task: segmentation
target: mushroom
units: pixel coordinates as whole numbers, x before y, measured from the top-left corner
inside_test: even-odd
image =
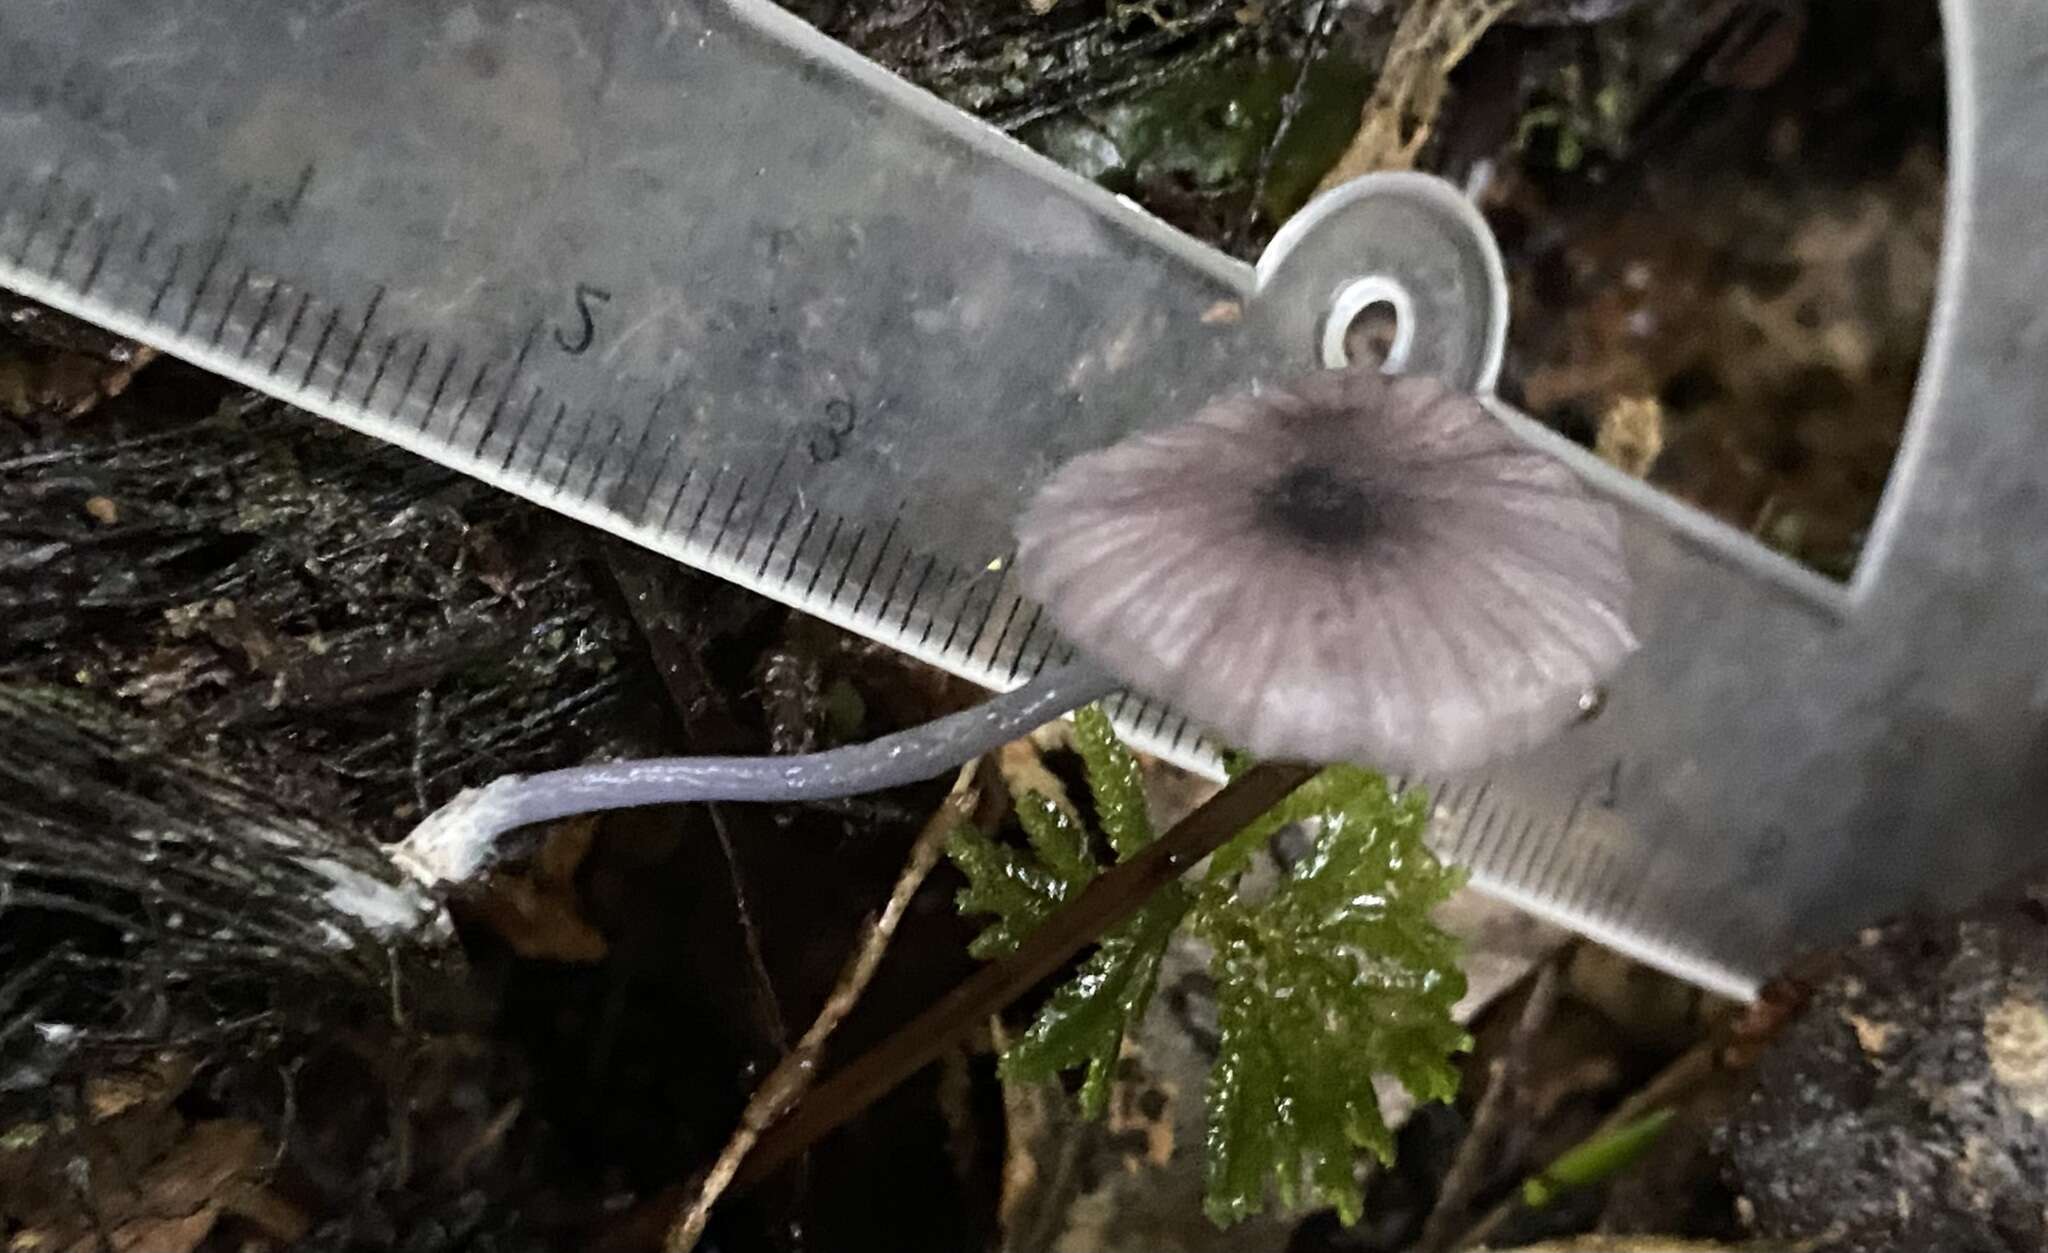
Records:
[[[1515,438],[1474,399],[1433,380],[1357,368],[1221,399],[1188,420],[1073,459],[1041,489],[1020,520],[1016,577],[1084,657],[967,711],[864,744],[790,757],[676,758],[591,765],[498,780],[437,809],[394,851],[399,862],[428,883],[472,876],[505,830],[579,813],[659,803],[820,799],[878,790],[937,776],[1079,706],[1127,686],[1175,706],[1228,741],[1259,756],[1308,761],[1353,760],[1395,770],[1450,771],[1526,747],[1559,729],[1635,644],[1622,615],[1628,589],[1613,508],[1588,496],[1569,470]]]
[[[1615,509],[1587,494],[1569,469],[1515,437],[1475,399],[1430,379],[1352,368],[1214,402],[1191,420],[1077,457],[1057,471],[1022,515],[1015,569],[1021,586],[1081,652],[1255,756],[1310,761],[1348,760],[1401,771],[1454,772],[1530,746],[1560,729],[1636,644],[1624,617],[1628,588]]]

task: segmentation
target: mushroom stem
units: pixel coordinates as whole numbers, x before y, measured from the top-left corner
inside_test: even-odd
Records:
[[[789,802],[847,797],[931,779],[1119,689],[1123,684],[1090,662],[1076,661],[1045,673],[1024,686],[966,710],[866,743],[800,755],[744,757],[678,757],[604,763],[501,778],[480,788],[466,790],[429,816],[391,852],[395,861],[426,884],[465,881],[484,866],[500,836],[514,829],[573,815],[656,804],[715,802]]]

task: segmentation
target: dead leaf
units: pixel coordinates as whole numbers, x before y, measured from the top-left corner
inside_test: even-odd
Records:
[[[209,1238],[223,1213],[246,1213],[272,1234],[302,1235],[306,1225],[290,1205],[271,1196],[254,1181],[269,1162],[270,1150],[260,1126],[244,1120],[220,1119],[191,1124],[137,1173],[133,1156],[138,1143],[150,1138],[135,1120],[178,1117],[160,1102],[168,1098],[161,1092],[137,1094],[135,1103],[100,1124],[100,1134],[67,1147],[54,1144],[42,1163],[46,1171],[61,1158],[66,1176],[76,1167],[89,1195],[84,1201],[70,1185],[44,1189],[39,1212],[10,1215],[22,1224],[9,1240],[9,1253],[101,1253],[110,1245],[117,1253],[191,1253]]]
[[[119,1225],[113,1229],[111,1242],[117,1253],[192,1253],[210,1234],[221,1212],[219,1205],[209,1205],[191,1214],[169,1218],[144,1218]],[[69,1253],[99,1253],[101,1245],[97,1235],[88,1235],[70,1246]]]
[[[1413,0],[1403,13],[1375,86],[1363,109],[1360,126],[1345,151],[1317,188],[1324,192],[1372,171],[1410,169],[1434,127],[1446,92],[1449,74],[1493,23],[1513,8],[1516,0]]]
[[[1602,414],[1596,438],[1595,452],[1604,460],[1636,478],[1647,478],[1664,447],[1664,412],[1655,395],[1618,396]]]

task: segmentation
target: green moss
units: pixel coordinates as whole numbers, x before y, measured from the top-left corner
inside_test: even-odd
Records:
[[[1065,115],[1026,127],[1020,137],[1068,168],[1122,193],[1171,180],[1205,193],[1250,192],[1281,121],[1285,100],[1295,83],[1297,68],[1293,61],[1259,53],[1242,53],[1184,70],[1149,90],[1083,115]],[[1368,66],[1347,55],[1324,53],[1311,68],[1303,84],[1302,106],[1275,153],[1260,208],[1269,221],[1282,221],[1305,201],[1353,135],[1372,79]]]
[[[1184,924],[1213,948],[1221,1043],[1209,1090],[1207,1209],[1220,1225],[1263,1209],[1270,1185],[1288,1206],[1312,1198],[1356,1222],[1362,1202],[1352,1167],[1360,1149],[1388,1160],[1394,1148],[1372,1085],[1374,1074],[1391,1074],[1419,1099],[1449,1099],[1457,1082],[1449,1057],[1470,1043],[1449,1012],[1464,991],[1454,940],[1433,926],[1429,912],[1460,883],[1423,845],[1428,806],[1417,793],[1398,797],[1372,772],[1341,766],[1325,770],[1217,853],[1199,887],[1171,884],[1102,941],[1073,979],[1060,986],[1003,1060],[1006,1077],[1035,1081],[1082,1068],[1081,1108],[1092,1117],[1105,1110],[1122,1039],[1144,1015],[1173,932]],[[1013,849],[969,828],[957,833],[948,852],[969,881],[958,901],[963,911],[993,917],[972,948],[980,957],[1005,954],[1100,872],[1093,835],[1069,811],[1029,792],[1016,806],[1030,852]],[[1098,710],[1077,713],[1077,737],[1102,841],[1121,862],[1155,839],[1136,762]],[[1310,850],[1256,899],[1240,891],[1255,854],[1276,831],[1293,822],[1308,827]]]

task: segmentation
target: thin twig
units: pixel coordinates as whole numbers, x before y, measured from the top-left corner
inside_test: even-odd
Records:
[[[608,553],[610,569],[646,645],[687,741],[694,741],[698,732],[697,719],[698,693],[714,686],[698,648],[684,635],[678,614],[671,612],[675,599],[669,569],[650,563],[646,554],[621,542]],[[760,934],[753,915],[743,873],[720,804],[713,802],[705,807],[723,858],[753,982],[753,1003],[758,1028],[778,1053],[789,1048],[789,1030],[765,960]]]
[[[882,911],[869,920],[855,955],[849,960],[820,1012],[797,1044],[758,1087],[741,1114],[739,1123],[687,1209],[670,1228],[664,1243],[665,1253],[689,1253],[701,1238],[712,1209],[762,1135],[809,1089],[825,1044],[867,988],[911,900],[937,862],[949,837],[971,816],[978,798],[973,783],[978,761],[962,766],[951,791],[922,829]]]
[[[1083,892],[1039,925],[1011,955],[982,969],[813,1092],[801,1106],[762,1137],[759,1150],[748,1159],[739,1180],[743,1186],[759,1181],[889,1092],[1005,1006],[1055,972],[1081,950],[1296,789],[1316,772],[1313,766],[1263,762],[1239,777],[1138,855],[1098,876]]]
[[[1556,961],[1548,959],[1541,964],[1503,1052],[1490,1062],[1487,1086],[1476,1109],[1470,1130],[1461,1142],[1413,1253],[1438,1253],[1450,1247],[1456,1233],[1453,1225],[1464,1220],[1486,1177],[1488,1161],[1511,1108],[1518,1103],[1533,1042],[1545,1026],[1556,1003],[1559,981]]]
[[[764,948],[751,906],[743,871],[724,819],[722,806],[711,802],[706,809],[726,867],[744,947],[753,979],[762,1027],[769,1033],[776,1048],[785,1050],[789,1045],[789,1031],[765,958]]]
[[[1334,21],[1334,15],[1326,12],[1330,7],[1328,0],[1319,0],[1307,19],[1308,34],[1301,60],[1291,87],[1281,102],[1280,116],[1272,134],[1262,148],[1247,209],[1232,234],[1231,245],[1242,248],[1262,214],[1262,204],[1279,151],[1289,135],[1305,101],[1308,78]]]

